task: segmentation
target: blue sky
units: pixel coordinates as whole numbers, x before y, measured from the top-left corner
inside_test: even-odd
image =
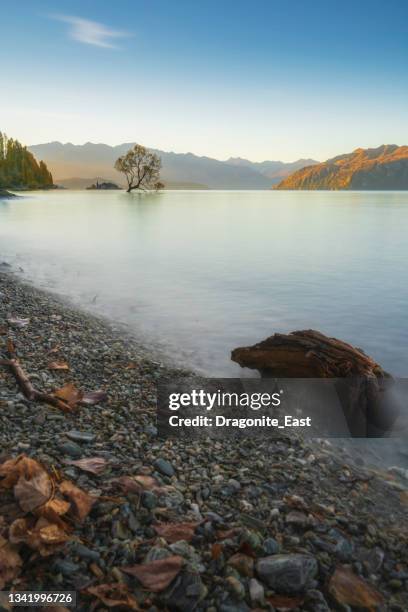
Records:
[[[217,157],[241,156],[255,160],[311,157],[322,160],[357,147],[377,146],[383,143],[408,144],[408,3],[404,0],[305,1],[261,0],[204,0],[197,2],[180,0],[48,2],[24,0],[17,3],[0,2],[2,32],[1,75],[1,129],[27,144],[57,140],[81,143],[88,141],[112,144],[135,141],[157,148]]]

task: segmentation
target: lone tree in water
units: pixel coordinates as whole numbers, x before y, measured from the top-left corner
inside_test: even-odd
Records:
[[[150,152],[142,145],[137,144],[125,154],[118,158],[115,164],[115,169],[125,175],[128,187],[127,192],[129,193],[133,190],[137,189],[142,190],[156,190],[161,189],[165,186],[160,181],[161,159],[154,153]]]

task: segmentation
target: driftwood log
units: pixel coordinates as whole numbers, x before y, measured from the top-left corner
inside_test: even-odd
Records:
[[[376,378],[385,378],[390,376],[371,358],[360,349],[337,339],[328,337],[314,329],[313,330],[296,331],[286,335],[277,333],[263,341],[250,347],[235,348],[232,352],[232,360],[236,362],[241,366],[259,370],[260,375],[278,377],[319,378],[339,378],[351,376],[370,376]]]
[[[362,350],[335,338],[328,337],[316,330],[306,330],[283,334],[276,334],[252,346],[236,348],[232,351],[231,358],[241,366],[258,370],[263,378],[334,378],[337,391],[352,435],[363,436],[380,436],[389,431],[398,415],[398,408],[394,403],[384,399],[385,392],[393,382],[392,376],[385,371],[375,360],[365,354]]]

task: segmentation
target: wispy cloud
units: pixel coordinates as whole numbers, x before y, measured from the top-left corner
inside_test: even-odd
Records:
[[[118,48],[114,40],[130,36],[127,32],[112,29],[101,23],[75,16],[63,15],[51,15],[50,18],[70,24],[69,25],[68,34],[73,39],[82,43],[105,48]]]

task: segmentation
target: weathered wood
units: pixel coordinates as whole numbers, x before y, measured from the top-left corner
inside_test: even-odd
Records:
[[[330,338],[315,330],[296,331],[286,335],[277,333],[263,341],[250,347],[240,347],[232,351],[231,359],[241,366],[256,369],[263,375],[270,376],[309,378],[339,378],[353,376],[370,376],[381,379],[390,376],[382,367],[360,349],[335,338]]]
[[[306,330],[283,334],[276,334],[250,347],[240,347],[232,351],[231,358],[241,366],[258,370],[263,378],[334,378],[340,400],[352,432],[358,431],[360,435],[377,435],[379,430],[382,434],[391,428],[398,414],[398,408],[389,401],[384,401],[384,392],[393,381],[392,377],[379,364],[360,349],[338,339],[329,337],[315,330]],[[359,419],[359,427],[355,425]]]

